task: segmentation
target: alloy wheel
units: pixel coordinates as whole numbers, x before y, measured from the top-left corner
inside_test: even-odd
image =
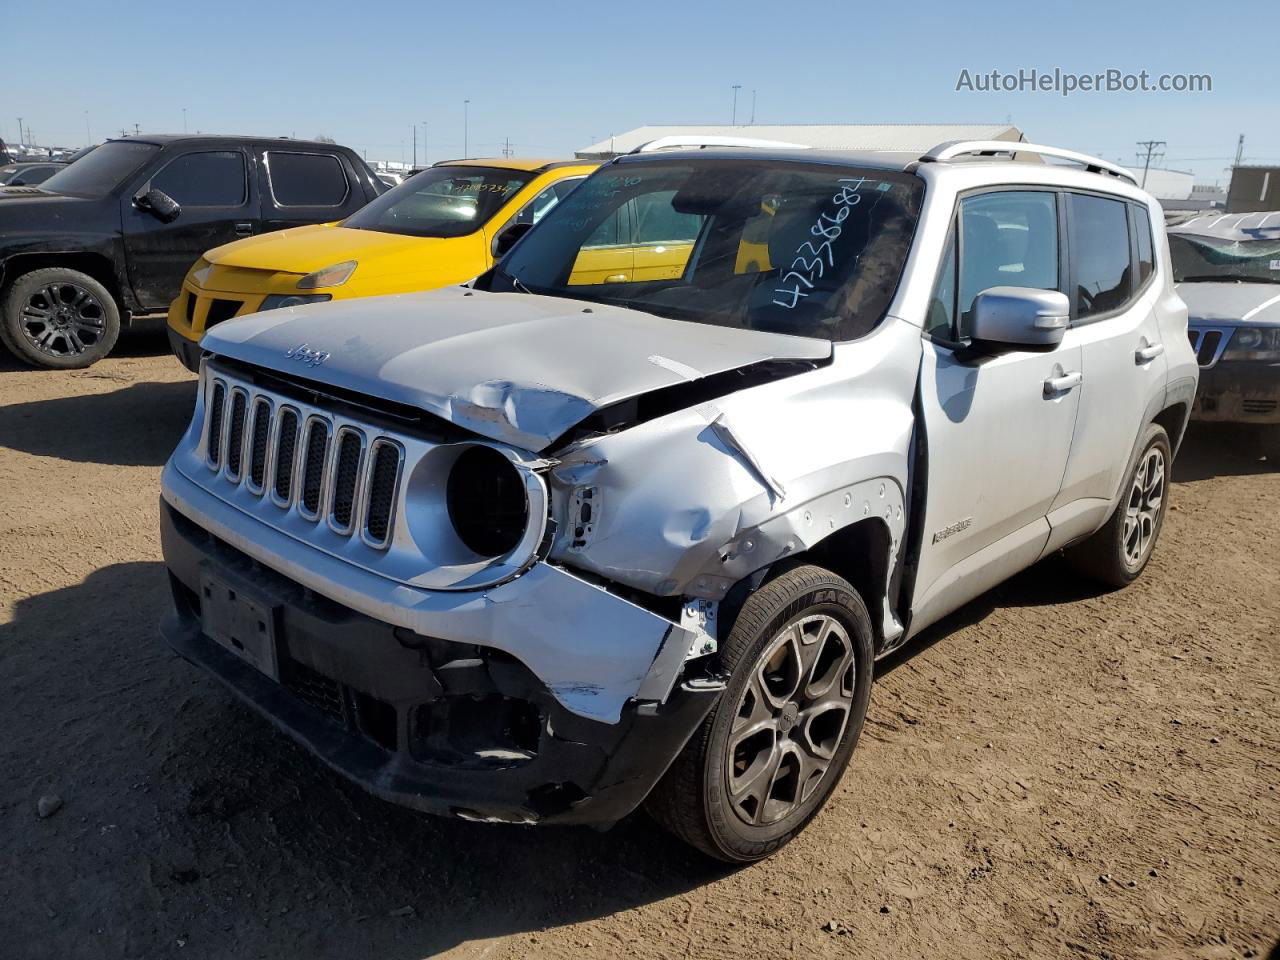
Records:
[[[30,294],[21,309],[20,324],[23,335],[39,352],[62,358],[81,355],[98,343],[105,333],[106,315],[102,305],[94,294],[75,283],[59,281],[44,285]]]
[[[1131,567],[1137,567],[1145,558],[1153,544],[1165,496],[1166,464],[1163,450],[1154,446],[1144,454],[1136,472],[1127,502],[1122,535],[1122,546],[1126,562]]]
[[[750,679],[737,704],[726,746],[727,793],[732,807],[739,818],[751,826],[764,826],[783,819],[812,797],[833,762],[851,713],[856,683],[854,649],[847,628],[832,616],[821,614],[802,617],[787,625],[769,642],[753,666]]]

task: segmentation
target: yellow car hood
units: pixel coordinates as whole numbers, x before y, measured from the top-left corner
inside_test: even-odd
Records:
[[[419,255],[453,238],[427,238],[350,228],[329,224],[315,224],[252,236],[210,250],[204,256],[213,266],[305,274],[348,260],[358,260],[364,266],[384,257],[392,258],[411,251]]]

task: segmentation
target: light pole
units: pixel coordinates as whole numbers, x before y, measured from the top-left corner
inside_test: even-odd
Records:
[[[85,109],[84,114],[86,129],[86,146],[92,143],[92,139],[90,127],[89,112]]]
[[[416,124],[412,125],[413,147],[413,154],[412,152],[413,161],[412,166],[417,167],[417,143]]]
[[[738,92],[741,88],[741,84],[732,84],[733,96],[733,100],[731,125],[736,125],[736,107]]]
[[[183,124],[183,129],[185,135],[188,132],[187,119],[187,108],[182,108]]]
[[[18,136],[19,147],[25,145],[23,134],[23,117],[17,117],[19,129]]]
[[[464,100],[464,158],[469,157],[469,107],[470,99]]]
[[[423,129],[423,165],[424,167],[429,165],[428,143],[428,134],[429,130],[428,121],[422,121]]]

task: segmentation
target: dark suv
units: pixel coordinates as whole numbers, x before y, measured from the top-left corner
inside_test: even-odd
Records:
[[[180,291],[183,277],[201,252],[238,238],[287,227],[345,218],[385,189],[355,151],[343,146],[307,141],[226,136],[138,136],[109,141],[38,186],[8,189],[0,199],[0,341],[26,363],[53,368],[86,367],[110,352],[122,324],[135,315],[163,311]]]

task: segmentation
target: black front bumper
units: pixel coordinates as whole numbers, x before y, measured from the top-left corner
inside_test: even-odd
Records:
[[[384,799],[431,813],[508,822],[613,823],[637,808],[714,704],[724,686],[711,677],[685,676],[664,704],[629,702],[618,724],[606,724],[569,713],[521,662],[496,650],[420,636],[373,619],[308,591],[209,534],[161,501],[161,535],[176,606],[161,624],[161,633],[181,656],[214,674],[243,699],[336,770]],[[271,618],[278,663],[279,682],[206,635],[201,614],[203,586],[211,577],[242,592]]]
[[[166,326],[171,351],[178,360],[189,370],[194,373],[199,373],[199,364],[202,352],[199,344],[184,337],[171,327]]]
[[[1210,369],[1201,369],[1199,385],[1191,419],[1200,421],[1265,424],[1280,424],[1280,364],[1257,360],[1222,360]]]

